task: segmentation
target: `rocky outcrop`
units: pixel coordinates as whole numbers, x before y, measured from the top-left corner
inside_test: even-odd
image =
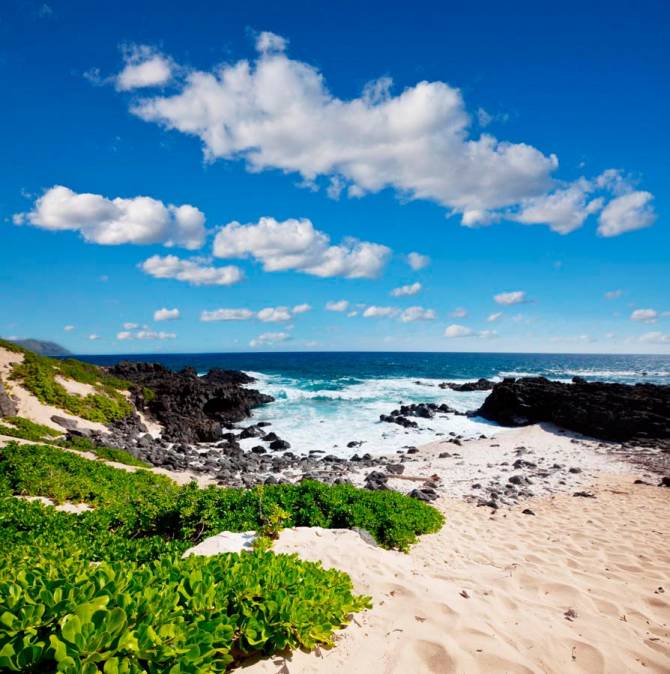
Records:
[[[500,383],[496,384],[482,406],[475,414],[506,426],[521,426],[539,422],[551,422],[566,429],[578,432],[592,437],[619,442],[670,439],[670,386],[647,384],[630,385],[598,382],[589,382],[577,377],[570,384],[551,381],[541,377],[515,379],[509,378]]]
[[[484,378],[481,378],[474,382],[466,382],[461,384],[450,382],[444,382],[438,385],[441,389],[450,389],[459,392],[466,392],[492,390],[494,386],[494,382],[491,381]]]
[[[109,373],[133,383],[132,394],[134,403],[139,410],[147,411],[164,426],[163,438],[172,442],[186,443],[213,442],[221,439],[224,427],[249,417],[253,408],[273,401],[272,397],[242,386],[255,380],[242,372],[213,369],[201,378],[193,368],[186,368],[176,373],[159,364],[122,361],[109,369]]]
[[[2,382],[0,380],[0,418],[10,416],[14,416],[17,414],[17,410],[16,406],[13,401],[8,394],[3,386]]]

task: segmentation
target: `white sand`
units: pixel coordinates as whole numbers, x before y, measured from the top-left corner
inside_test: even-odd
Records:
[[[90,505],[83,503],[78,503],[76,504],[68,502],[57,504],[50,498],[41,496],[32,496],[18,495],[16,498],[32,502],[36,501],[48,506],[54,507],[57,510],[69,513],[76,514],[92,510],[94,509]]]
[[[592,487],[597,499],[576,498],[566,494],[534,499],[527,503],[537,516],[522,515],[519,508],[492,516],[488,508],[478,508],[459,499],[442,499],[437,503],[449,519],[440,533],[424,537],[407,555],[367,546],[354,532],[335,532],[298,529],[285,532],[274,548],[278,552],[298,552],[301,556],[350,573],[357,591],[373,596],[374,609],[354,617],[354,622],[339,634],[337,648],[256,662],[246,670],[251,673],[330,674],[469,674],[564,673],[602,674],[669,673],[670,664],[670,492],[661,488],[632,485],[633,475],[601,477]]]

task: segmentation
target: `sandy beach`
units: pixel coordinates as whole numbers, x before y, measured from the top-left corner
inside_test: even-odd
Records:
[[[408,555],[372,547],[353,532],[298,530],[285,531],[274,550],[294,553],[346,571],[352,577],[356,590],[373,596],[374,608],[360,616],[339,635],[336,648],[309,654],[298,652],[286,659],[276,658],[251,665],[248,672],[305,674],[374,673],[385,674],[427,673],[444,674],[580,673],[589,674],[667,673],[670,669],[670,553],[668,549],[670,503],[666,489],[634,484],[634,474],[603,475],[589,486],[595,498],[575,497],[568,493],[532,499],[524,505],[536,515],[524,515],[521,507],[494,513],[453,498],[442,498],[434,504],[444,512],[448,521],[439,533],[423,537]]]

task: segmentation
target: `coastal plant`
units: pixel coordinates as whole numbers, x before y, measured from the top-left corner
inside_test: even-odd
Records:
[[[62,432],[56,430],[49,427],[19,416],[11,416],[0,419],[0,435],[3,435],[33,441],[41,441],[56,438],[62,435]]]
[[[11,377],[18,381],[42,403],[58,407],[84,419],[107,424],[130,415],[133,411],[132,405],[121,392],[129,388],[130,384],[118,378],[110,376],[97,366],[72,359],[60,360],[40,355],[25,349],[19,349],[23,354],[23,361],[13,365]],[[95,392],[83,396],[68,392],[64,386],[56,380],[58,375],[94,387]]]
[[[150,464],[134,456],[125,450],[118,448],[114,448],[96,444],[93,440],[85,436],[80,436],[72,435],[68,439],[58,441],[57,444],[66,448],[93,453],[100,459],[137,467],[150,467]]]

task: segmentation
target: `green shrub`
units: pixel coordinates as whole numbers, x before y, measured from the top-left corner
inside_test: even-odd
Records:
[[[60,436],[62,432],[53,429],[47,426],[36,423],[22,417],[14,416],[6,417],[1,421],[11,424],[11,427],[0,423],[0,435],[10,436],[33,441],[37,441],[46,440]]]
[[[57,443],[61,446],[79,451],[84,451],[93,453],[102,460],[110,461],[138,467],[150,467],[150,464],[132,455],[128,452],[122,449],[96,445],[91,439],[84,436],[71,436],[68,440],[64,440]]]
[[[65,360],[58,360],[39,355],[23,349],[23,362],[14,364],[11,377],[19,381],[44,404],[52,405],[68,411],[76,416],[95,422],[108,423],[126,417],[134,411],[129,401],[117,389],[128,389],[129,383],[108,375],[96,366],[71,359]],[[82,396],[70,393],[55,379],[59,375],[83,383],[95,386],[97,392]]]

